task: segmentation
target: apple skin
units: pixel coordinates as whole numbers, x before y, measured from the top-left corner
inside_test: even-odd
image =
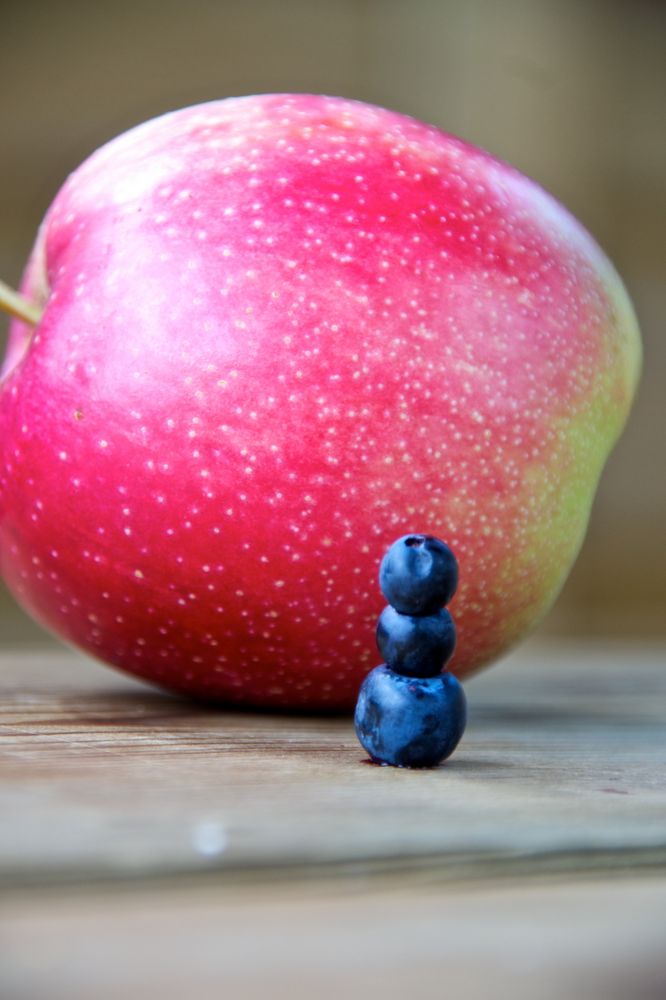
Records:
[[[378,662],[373,633],[383,603],[376,577],[381,556],[397,537],[411,531],[434,534],[451,544],[460,563],[460,586],[451,608],[459,631],[452,671],[462,678],[500,655],[540,619],[558,593],[581,544],[600,471],[627,417],[639,374],[641,340],[624,285],[596,243],[565,209],[522,174],[468,144],[407,117],[361,103],[313,95],[264,95],[213,102],[169,114],[134,129],[97,151],[63,184],[44,221],[24,277],[23,292],[46,305],[36,331],[14,321],[0,389],[0,557],[3,578],[26,610],[59,636],[109,663],[174,691],[251,705],[350,708],[365,674]]]

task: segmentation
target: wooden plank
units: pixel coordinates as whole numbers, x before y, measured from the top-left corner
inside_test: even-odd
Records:
[[[590,881],[453,886],[408,885],[387,877],[369,882],[272,884],[230,888],[219,880],[207,887],[169,886],[140,891],[108,887],[91,891],[32,892],[0,902],[0,994],[4,1000],[147,1000],[242,998],[246,1000],[332,1000],[377,997],[387,1000],[431,1000],[442,997],[464,997],[468,1000],[561,1000],[568,997],[589,1000],[656,1000],[666,995],[666,963],[664,959],[664,919],[666,915],[666,878]]]
[[[665,656],[661,647],[551,646],[532,644],[467,685],[471,718],[466,737],[454,757],[438,770],[414,772],[366,765],[349,719],[300,717],[204,709],[150,689],[68,651],[5,652],[0,659],[0,887],[215,872],[230,877],[241,872],[288,873],[317,870],[384,871],[404,867],[456,877],[477,872],[575,870],[622,865],[663,865],[666,855]]]

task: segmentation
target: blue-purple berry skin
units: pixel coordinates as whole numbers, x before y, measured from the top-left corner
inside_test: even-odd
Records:
[[[379,581],[382,592],[388,603],[401,613],[407,615],[430,615],[449,603],[456,591],[458,580],[458,567],[456,559],[448,545],[433,536],[410,534],[402,537],[393,544],[385,555],[380,566]]]
[[[426,678],[414,678],[399,674],[383,664],[370,672],[362,684],[355,712],[355,725],[358,739],[373,761],[398,767],[421,768],[435,767],[453,753],[463,734],[466,722],[466,700],[462,686],[452,673],[445,672]]]
[[[408,616],[397,611],[389,604],[379,617],[376,633],[377,646],[386,665],[393,670],[411,677],[429,677],[441,672],[453,653],[456,641],[455,625],[451,614],[443,608],[433,614],[424,616]]]

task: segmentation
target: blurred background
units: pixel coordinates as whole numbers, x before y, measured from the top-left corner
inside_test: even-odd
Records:
[[[0,277],[16,285],[41,217],[65,176],[101,143],[145,119],[183,105],[226,96],[269,91],[318,91],[374,102],[423,119],[483,147],[531,176],[567,205],[600,242],[624,278],[637,309],[645,344],[645,374],[630,424],[604,473],[584,548],[556,608],[541,627],[544,635],[654,637],[665,634],[666,558],[666,470],[664,452],[666,341],[659,331],[666,308],[663,260],[666,195],[666,136],[662,105],[666,90],[666,4],[654,0],[283,0],[116,0],[110,5],[81,0],[3,0],[0,72]],[[0,644],[53,642],[30,623],[0,584]],[[0,320],[0,348],[7,326]]]

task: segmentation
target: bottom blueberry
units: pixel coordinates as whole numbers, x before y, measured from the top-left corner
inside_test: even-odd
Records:
[[[434,767],[453,753],[463,734],[466,722],[466,700],[462,686],[452,673],[444,672],[433,677],[421,678],[409,677],[397,673],[382,664],[369,673],[361,687],[355,713],[356,733],[363,747],[374,761],[396,766],[417,768]]]

